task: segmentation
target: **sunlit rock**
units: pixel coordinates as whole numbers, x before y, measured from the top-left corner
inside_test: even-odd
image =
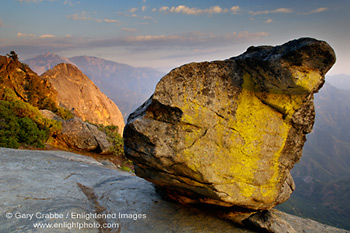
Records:
[[[162,194],[183,203],[203,203],[232,208],[242,208],[251,212],[269,209],[287,200],[294,189],[294,184],[290,171],[301,156],[306,134],[311,132],[315,116],[313,100],[313,94],[321,88],[325,81],[324,76],[336,61],[333,49],[325,42],[309,38],[303,38],[278,46],[250,47],[244,54],[222,61],[192,63],[174,69],[159,82],[152,97],[130,115],[124,133],[126,156],[134,162],[136,175],[156,184]]]

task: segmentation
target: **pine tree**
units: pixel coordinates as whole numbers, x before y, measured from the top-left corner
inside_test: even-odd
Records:
[[[12,51],[8,54],[6,55],[11,58],[13,61],[18,62],[18,56],[15,51]]]

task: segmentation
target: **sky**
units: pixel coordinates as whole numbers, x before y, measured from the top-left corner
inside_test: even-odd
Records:
[[[280,45],[290,40],[302,37],[310,37],[327,41],[335,50],[337,57],[337,62],[329,74],[350,74],[350,25],[350,0],[216,0],[190,0],[186,1],[174,0],[61,0],[2,0],[0,4],[0,54],[4,55],[13,50],[19,55],[20,60],[34,57],[40,54],[50,52],[66,57],[85,55],[98,57],[138,67],[152,67],[165,72],[186,63],[226,59],[243,53],[249,46],[270,45]]]

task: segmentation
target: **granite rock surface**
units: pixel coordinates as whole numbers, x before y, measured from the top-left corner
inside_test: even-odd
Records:
[[[153,95],[141,106],[130,115],[124,133],[126,156],[134,162],[136,175],[154,183],[163,195],[182,203],[203,204],[232,208],[232,212],[241,212],[243,217],[228,217],[237,222],[241,222],[253,213],[268,210],[287,200],[295,187],[290,172],[296,162],[300,160],[307,133],[311,132],[315,116],[313,96],[325,82],[324,76],[336,61],[333,49],[325,42],[309,38],[302,38],[275,47],[269,46],[251,47],[242,55],[222,61],[191,63],[175,69],[161,79]]]
[[[0,232],[94,232],[120,232],[124,233],[133,232],[157,233],[172,232],[182,233],[231,232],[251,233],[256,231],[242,227],[218,218],[212,213],[212,209],[202,210],[195,208],[165,201],[156,193],[152,184],[132,174],[104,167],[101,163],[89,157],[61,151],[37,151],[0,148],[0,182],[1,186],[0,205]],[[276,210],[275,214],[285,221],[289,222],[297,232],[320,232],[331,233],[336,232],[343,233],[347,231],[324,225],[308,219],[303,219]],[[56,228],[50,228],[46,225],[41,228],[35,228],[33,224],[46,224],[56,224]],[[105,228],[99,229],[94,227],[108,223]],[[103,218],[95,218],[99,212]]]

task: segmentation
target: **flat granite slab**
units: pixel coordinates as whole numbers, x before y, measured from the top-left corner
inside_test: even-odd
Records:
[[[175,232],[256,232],[212,216],[209,211],[204,212],[191,207],[165,201],[156,193],[152,184],[129,173],[104,167],[102,164],[92,158],[63,151],[37,151],[0,148],[0,232],[150,232],[154,233]],[[277,211],[280,216],[291,224],[297,232],[347,232],[347,231],[324,225],[314,221],[297,217]]]

